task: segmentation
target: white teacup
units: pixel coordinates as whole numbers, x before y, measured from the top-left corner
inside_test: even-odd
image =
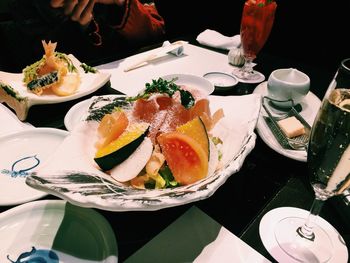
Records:
[[[310,78],[304,73],[296,69],[292,68],[288,68],[284,69],[277,69],[272,72],[269,77],[267,83],[267,89],[269,97],[275,100],[284,101],[292,99],[295,105],[302,101],[309,91],[310,87]],[[277,106],[284,107],[289,107],[292,105],[290,104],[274,102]]]

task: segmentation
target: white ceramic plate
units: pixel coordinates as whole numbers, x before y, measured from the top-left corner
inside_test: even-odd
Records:
[[[295,263],[299,262],[288,256],[279,246],[275,238],[274,232],[276,223],[283,219],[287,217],[292,217],[306,219],[310,212],[299,208],[289,207],[281,207],[272,210],[266,213],[261,220],[259,227],[259,232],[262,242],[269,253],[279,262],[286,262]],[[317,224],[326,231],[330,238],[335,249],[333,256],[329,262],[348,262],[348,253],[347,248],[343,239],[339,233],[335,230],[333,226],[321,217],[318,217],[316,221]]]
[[[189,74],[169,74],[171,75],[167,75],[160,77],[162,78],[169,81],[175,78],[177,78],[178,79],[174,82],[178,85],[185,85],[192,88],[200,90],[203,90],[205,95],[210,95],[214,90],[214,85],[209,81],[203,77]]]
[[[3,136],[11,133],[20,131],[23,129],[29,128],[33,128],[34,127],[30,124],[25,122],[21,122],[17,117],[11,110],[1,103],[0,104],[0,124],[1,122],[0,129],[0,136]]]
[[[295,160],[300,161],[306,162],[307,158],[307,152],[304,150],[294,150],[284,149],[279,143],[267,125],[263,117],[268,115],[261,106],[261,110],[256,128],[259,135],[266,144],[271,148],[277,152],[287,157]],[[311,127],[321,103],[320,99],[310,91],[301,102],[302,110],[300,114],[309,124]],[[256,87],[253,93],[258,94],[265,96],[267,95],[267,82],[265,81]]]
[[[74,129],[75,125],[83,121],[84,116],[88,108],[91,103],[91,99],[87,99],[85,100],[80,102],[71,107],[65,116],[64,121],[65,126],[68,131],[72,131]]]
[[[69,55],[73,63],[76,67],[80,73],[81,83],[79,87],[77,92],[71,95],[67,96],[59,96],[52,94],[46,94],[39,96],[31,92],[29,92],[23,82],[23,73],[12,73],[4,72],[0,71],[0,80],[9,85],[14,89],[19,92],[22,97],[27,98],[26,107],[29,108],[34,105],[41,104],[51,104],[64,102],[76,99],[92,93],[100,88],[107,83],[110,78],[110,74],[102,71],[95,73],[84,73],[83,69],[80,66],[81,62],[76,59],[73,55]]]
[[[210,81],[214,86],[215,88],[215,90],[222,91],[228,90],[233,88],[236,84],[237,86],[238,81],[234,76],[223,72],[209,72],[205,74],[204,73],[203,77]]]
[[[202,180],[190,185],[171,189],[149,190],[140,190],[129,187],[115,181],[108,175],[97,169],[93,159],[97,123],[93,121],[83,122],[76,126],[45,166],[38,170],[38,174],[27,177],[26,183],[35,188],[57,196],[78,205],[86,207],[95,207],[101,209],[115,211],[142,210],[155,210],[184,204],[207,198],[213,194],[229,177],[240,169],[246,157],[254,147],[256,136],[254,131],[260,108],[260,95],[253,94],[242,96],[209,96],[210,107],[213,112],[222,107],[226,116],[217,123],[212,133],[218,136],[223,140],[221,169]],[[97,102],[103,101],[107,104],[120,97],[113,95],[96,97]],[[89,116],[93,115],[93,110],[97,108],[98,112],[103,112],[96,103],[89,107]]]
[[[40,167],[42,164],[48,157],[62,142],[69,132],[51,128],[32,128],[0,137],[0,205],[14,205],[26,202],[40,198],[46,195],[46,193],[41,191],[36,190],[26,185],[25,180],[27,176],[33,172],[35,168]]]
[[[0,214],[0,253],[0,262],[10,262],[9,259],[13,262],[45,262],[56,263],[60,262],[64,263],[73,262],[81,263],[86,262],[92,263],[97,262],[115,263],[118,261],[116,240],[111,227],[104,217],[92,209],[80,208],[61,200],[43,200],[39,201],[31,202],[15,207]]]

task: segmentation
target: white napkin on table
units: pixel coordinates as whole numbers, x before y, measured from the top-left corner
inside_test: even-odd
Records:
[[[231,37],[226,36],[214,30],[208,29],[206,29],[206,30],[202,32],[197,36],[196,40],[201,44],[217,48],[229,50],[235,47],[239,47],[241,43],[240,35],[235,35]]]

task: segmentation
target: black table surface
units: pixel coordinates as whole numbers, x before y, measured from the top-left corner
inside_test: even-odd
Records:
[[[108,220],[115,232],[118,244],[118,256],[121,263],[134,253],[194,205],[204,212],[270,260],[274,261],[263,246],[259,236],[259,224],[262,217],[266,212],[274,208],[288,206],[301,208],[309,210],[313,197],[313,192],[308,182],[307,171],[307,163],[297,161],[288,158],[277,153],[267,145],[257,136],[255,147],[245,160],[241,169],[230,177],[213,195],[206,199],[188,204],[154,211],[113,212],[95,209]],[[256,69],[262,72],[267,78],[274,69],[281,68],[296,68],[306,73],[311,79],[311,91],[321,99],[337,68],[330,70],[320,65],[314,65],[277,57],[262,51],[256,60]],[[64,117],[68,110],[76,103],[94,95],[111,94],[119,93],[108,84],[96,92],[85,97],[72,101],[58,104],[33,106],[30,110],[27,121],[37,127],[50,127],[65,129],[64,122]],[[331,223],[342,235],[346,243],[350,245],[350,228],[348,223],[350,218],[350,209],[345,204],[342,197],[335,197],[327,201],[320,215]],[[252,93],[257,84],[246,84],[240,83],[228,92],[213,93],[217,95],[240,95]],[[0,207],[0,212],[6,211],[12,206]],[[42,199],[57,199],[53,196],[48,196]],[[134,224],[141,219],[143,224]],[[189,42],[198,45],[194,40]]]

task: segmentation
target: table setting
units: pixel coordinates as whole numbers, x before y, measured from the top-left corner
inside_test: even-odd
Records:
[[[1,243],[0,261],[19,262],[24,259],[38,259],[50,262],[215,262],[272,262],[277,261],[290,262],[319,260],[319,262],[348,262],[347,234],[339,223],[323,215],[332,213],[325,203],[325,212],[321,211],[322,202],[333,196],[340,196],[348,187],[348,139],[339,129],[334,131],[343,143],[329,139],[329,144],[342,149],[340,156],[329,159],[336,167],[318,160],[317,156],[330,156],[315,146],[317,143],[328,149],[319,139],[316,128],[322,133],[324,117],[320,115],[320,107],[325,113],[331,106],[315,95],[308,72],[288,67],[265,71],[263,60],[256,64],[252,62],[267,40],[273,24],[267,25],[266,34],[249,58],[246,24],[242,16],[241,32],[230,37],[208,28],[193,38],[161,42],[158,47],[91,67],[69,54],[64,61],[72,61],[79,74],[79,87],[70,94],[57,95],[57,86],[50,84],[41,91],[30,87],[37,84],[36,78],[29,86],[23,83],[25,73],[17,74],[0,71],[0,120],[7,125],[0,125],[1,186],[0,203],[0,229]],[[281,125],[275,124],[276,132],[268,122],[268,118],[279,121],[271,112],[301,120],[307,137],[302,149],[287,148],[277,136],[289,137]],[[290,178],[300,180],[313,189],[302,190],[304,195],[317,197],[304,227],[309,208],[294,196],[290,200],[283,199],[277,194],[290,184]],[[35,126],[26,121],[35,119],[40,106],[67,107],[67,102],[71,103],[57,126],[53,121],[50,127]],[[340,95],[331,92],[340,82],[337,74],[329,86],[330,103],[343,110],[343,118],[347,118],[349,96],[345,87]],[[297,219],[301,222],[294,226],[291,237],[278,236],[281,230],[287,230],[289,222]],[[263,18],[273,20],[276,4],[272,1],[265,5],[271,13],[263,10]],[[314,239],[326,240],[329,235],[331,244],[310,248]],[[71,73],[58,69],[58,88]],[[329,168],[336,176],[329,178],[318,171],[317,166]],[[161,163],[154,174],[148,171],[150,159]],[[338,70],[346,75],[350,69],[348,60],[344,60]],[[307,226],[316,230],[312,237],[304,236]],[[288,71],[287,79],[279,79],[279,71]],[[334,113],[333,123],[346,130],[347,126],[335,123],[339,114]],[[251,93],[240,93],[239,87],[250,87]],[[306,80],[302,94],[296,88],[301,82]],[[272,201],[277,202],[278,207],[265,210]],[[255,238],[245,237],[249,231],[254,231]],[[291,93],[281,95],[281,91],[294,89]],[[301,241],[296,241],[295,235],[300,235]],[[285,219],[285,225],[277,227]],[[250,8],[245,4],[242,11]],[[250,73],[242,72],[248,67]],[[248,74],[256,75],[250,80]],[[292,103],[284,106],[285,100]],[[312,162],[311,168],[305,167]]]

